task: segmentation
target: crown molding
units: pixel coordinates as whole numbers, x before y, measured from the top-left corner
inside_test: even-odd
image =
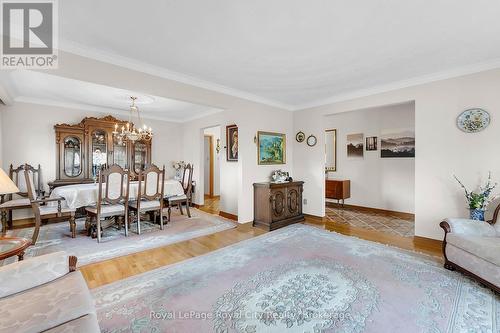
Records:
[[[461,67],[450,70],[444,71],[422,76],[415,77],[410,79],[398,81],[392,83],[376,86],[371,88],[356,90],[337,95],[324,99],[300,105],[293,108],[292,111],[301,111],[330,104],[342,102],[358,98],[365,97],[397,90],[429,83],[449,79],[463,76],[500,68],[500,59],[494,59],[494,60]]]
[[[134,70],[140,72],[170,80],[213,91],[254,102],[271,106],[291,111],[294,107],[285,103],[261,97],[251,93],[222,85],[208,81],[192,76],[169,70],[162,67],[149,64],[141,61],[116,54],[88,47],[68,40],[62,39],[59,43],[59,49],[66,52],[100,61]]]
[[[45,99],[35,98],[23,96],[19,96],[14,99],[15,102],[24,103],[36,104],[41,105],[58,107],[81,110],[96,112],[106,114],[113,114],[119,116],[129,116],[128,111],[124,110],[94,106],[82,103],[74,103],[58,101],[50,99]],[[184,123],[223,111],[222,109],[212,109],[202,115],[192,117],[181,120],[168,118],[169,117],[158,117],[152,116],[142,113],[141,118],[145,119],[156,120],[175,123]]]

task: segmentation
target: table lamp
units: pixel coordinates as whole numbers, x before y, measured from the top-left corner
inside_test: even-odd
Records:
[[[4,171],[1,167],[0,169],[0,196],[2,196],[2,203],[3,201],[3,195],[7,194],[11,194],[19,192],[19,189]],[[2,232],[6,231],[5,230],[5,225],[2,225]]]

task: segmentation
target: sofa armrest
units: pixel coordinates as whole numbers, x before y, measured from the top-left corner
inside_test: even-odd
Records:
[[[68,256],[66,252],[56,252],[31,258],[0,267],[0,293],[0,298],[8,296],[41,285],[59,278],[76,269],[76,257],[72,256]]]
[[[446,233],[453,233],[465,235],[473,236],[496,237],[496,231],[494,227],[487,222],[467,219],[455,218],[448,218],[440,223],[440,226],[444,229]]]

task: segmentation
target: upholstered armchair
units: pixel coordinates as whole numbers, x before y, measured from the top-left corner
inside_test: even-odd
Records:
[[[444,229],[445,233],[443,244],[443,252],[445,260],[444,267],[450,270],[457,270],[469,275],[500,294],[500,223],[496,223],[499,213],[500,205],[496,208],[493,220],[488,222],[465,219],[452,218],[441,221],[440,226]]]
[[[31,258],[0,267],[0,327],[0,333],[21,332],[100,332],[94,307],[94,303],[82,274],[76,270],[76,257],[68,255],[64,252],[56,252]]]

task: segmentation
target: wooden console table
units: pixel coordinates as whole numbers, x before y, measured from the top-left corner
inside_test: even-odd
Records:
[[[325,186],[325,197],[331,199],[336,199],[339,204],[342,199],[342,207],[344,204],[344,200],[351,197],[350,188],[350,180],[331,180],[327,179]]]
[[[294,181],[283,183],[257,183],[253,184],[254,188],[254,218],[253,225],[270,231],[304,220],[304,216],[302,212],[302,203],[303,181]]]

